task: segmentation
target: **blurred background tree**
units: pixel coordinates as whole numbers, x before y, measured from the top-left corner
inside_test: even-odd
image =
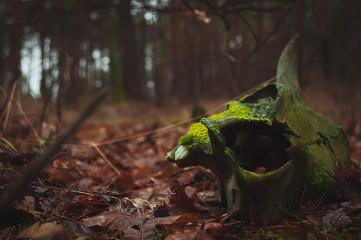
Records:
[[[18,80],[21,84],[21,93],[48,102],[55,101],[59,109],[64,103],[76,105],[81,98],[104,86],[111,86],[113,102],[136,101],[147,101],[161,106],[175,101],[179,103],[195,103],[201,99],[232,97],[274,76],[278,58],[287,41],[297,33],[301,34],[299,49],[300,83],[303,87],[310,83],[310,74],[316,74],[322,80],[342,82],[347,85],[359,85],[359,79],[361,56],[361,1],[355,0],[341,1],[335,0],[132,0],[4,0],[0,2],[0,85],[7,91]]]

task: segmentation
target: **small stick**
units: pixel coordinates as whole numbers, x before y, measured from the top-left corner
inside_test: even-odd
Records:
[[[14,82],[12,87],[9,99],[6,106],[6,113],[3,126],[3,130],[6,130],[9,120],[11,111],[12,109],[12,104],[14,97],[16,88],[17,88],[18,83],[21,79],[20,77],[18,80]]]
[[[311,224],[311,223],[303,219],[288,211],[284,208],[275,203],[273,203],[273,206],[283,215],[294,220],[304,223]]]
[[[15,153],[18,153],[18,151],[15,146],[6,139],[7,138],[2,137],[1,140],[3,140],[3,142],[7,145],[5,146],[4,147],[8,146],[7,147],[7,150],[8,148],[11,152]]]
[[[98,104],[104,99],[108,92],[108,89],[101,89],[94,97],[85,107],[78,117],[62,134],[58,136],[56,140],[49,148],[47,152],[46,152],[31,165],[30,165],[28,170],[20,177],[19,181],[15,182],[13,186],[9,191],[7,195],[6,193],[0,200],[0,215],[8,213],[12,210],[12,205],[15,200],[19,197],[29,183],[33,181],[39,173],[46,165],[52,158],[53,155],[61,149],[61,146],[65,141],[68,138],[77,131],[80,126],[93,112]]]
[[[119,176],[123,175],[121,173],[112,163],[106,156],[99,148],[95,143],[92,143],[93,148],[95,149],[107,164],[115,171],[118,176]]]

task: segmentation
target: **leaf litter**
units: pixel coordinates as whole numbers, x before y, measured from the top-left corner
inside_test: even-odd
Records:
[[[343,198],[336,202],[310,202],[305,199],[298,210],[282,209],[281,216],[273,219],[266,219],[260,223],[251,222],[247,219],[235,219],[231,216],[236,212],[227,213],[224,204],[221,200],[221,192],[219,180],[207,169],[198,166],[181,169],[174,164],[165,160],[165,154],[176,145],[179,138],[189,127],[181,126],[164,131],[149,134],[157,123],[141,124],[129,120],[115,126],[107,124],[93,125],[85,127],[62,148],[61,152],[56,155],[49,166],[29,185],[16,205],[13,217],[8,219],[2,219],[0,232],[2,239],[24,238],[41,239],[84,239],[85,237],[99,239],[274,239],[289,238],[312,239],[355,239],[361,237],[361,183],[359,166],[361,165],[361,138],[357,136],[350,136],[350,141],[353,147],[351,157],[355,167],[351,172],[342,172],[339,177],[345,187],[339,190]],[[0,157],[1,161],[0,190],[2,194],[7,191],[11,182],[18,178],[39,155],[36,151],[39,143],[23,137],[23,133],[19,131],[13,137],[2,141]],[[126,138],[131,135],[140,136],[136,138]],[[111,141],[115,139],[126,139],[121,141]]]

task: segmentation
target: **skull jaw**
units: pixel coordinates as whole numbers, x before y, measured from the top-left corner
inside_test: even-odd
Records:
[[[280,213],[275,209],[274,204],[275,203],[282,206],[288,202],[290,196],[289,191],[294,173],[294,166],[291,160],[288,163],[273,172],[262,174],[253,173],[246,170],[242,171],[241,175],[234,172],[231,173],[228,178],[223,179],[223,188],[225,192],[227,203],[228,211],[237,210],[236,215],[237,217],[256,220],[266,219],[266,218],[278,216]]]
[[[227,204],[227,211],[237,210],[236,217],[249,218],[252,216],[253,220],[258,220],[279,215],[273,204],[276,203],[280,205],[284,205],[288,201],[290,196],[288,191],[291,184],[294,173],[294,167],[292,159],[274,171],[263,174],[258,174],[242,168],[238,165],[236,156],[232,150],[228,149],[220,155],[190,154],[185,147],[180,145],[167,154],[167,159],[177,163],[181,167],[200,165],[213,171],[219,178],[223,187],[225,200]]]

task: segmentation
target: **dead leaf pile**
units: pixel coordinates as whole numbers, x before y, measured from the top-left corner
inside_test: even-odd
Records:
[[[165,160],[165,154],[176,145],[179,137],[187,131],[187,126],[172,128],[164,131],[152,132],[159,124],[139,124],[129,120],[114,126],[105,124],[87,126],[64,145],[61,151],[53,159],[51,164],[27,188],[17,203],[11,217],[1,216],[1,239],[25,238],[38,239],[83,239],[88,238],[111,239],[270,239],[291,238],[324,239],[337,237],[353,239],[360,237],[361,215],[360,191],[361,187],[360,170],[355,166],[361,166],[361,139],[350,137],[353,148],[351,157],[355,165],[354,170],[340,174],[340,180],[349,188],[345,194],[350,198],[338,203],[309,202],[305,200],[298,210],[283,209],[281,217],[274,219],[266,219],[261,223],[250,222],[246,219],[233,219],[234,212],[226,213],[224,204],[221,200],[221,192],[219,180],[207,169],[201,167],[179,168],[174,164]],[[23,137],[23,132],[17,132],[10,138],[2,137],[0,157],[0,193],[5,194],[14,182],[42,152],[51,138],[44,138],[43,142]]]

